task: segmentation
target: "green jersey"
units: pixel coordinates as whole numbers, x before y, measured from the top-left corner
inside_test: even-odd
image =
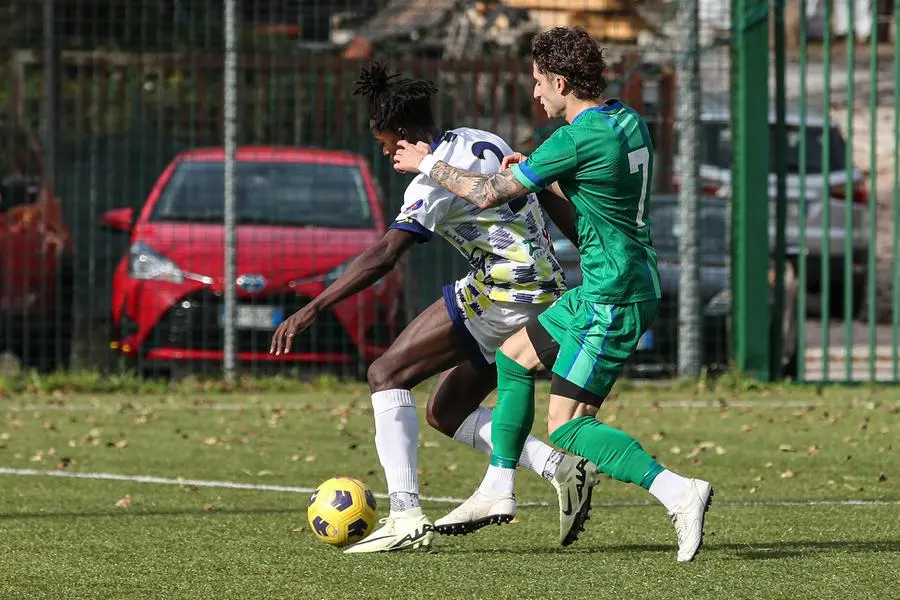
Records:
[[[626,304],[661,298],[656,253],[652,245],[647,198],[653,170],[653,147],[646,124],[636,112],[616,99],[604,105],[584,110],[572,122],[558,129],[523,162],[511,168],[516,179],[533,192],[542,189],[556,181],[574,208],[583,276],[581,295],[585,300],[607,304]]]

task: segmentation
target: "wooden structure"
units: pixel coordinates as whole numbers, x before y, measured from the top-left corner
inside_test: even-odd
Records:
[[[527,9],[532,19],[543,29],[558,26],[581,26],[594,38],[599,41],[630,43],[635,42],[639,33],[648,26],[632,8],[634,1],[624,0],[503,0],[503,4],[509,7]]]

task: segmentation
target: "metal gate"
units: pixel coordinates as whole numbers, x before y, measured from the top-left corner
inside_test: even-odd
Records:
[[[732,129],[734,133],[733,196],[733,269],[735,359],[739,368],[770,379],[786,374],[807,382],[899,382],[900,266],[898,243],[900,219],[900,188],[898,184],[898,98],[895,92],[900,75],[899,1],[814,0],[769,3],[758,0],[734,0],[733,9]],[[783,315],[782,324],[762,335],[758,325],[771,315]],[[774,278],[774,298],[768,303],[763,296],[766,277]],[[769,246],[757,241],[769,237]]]

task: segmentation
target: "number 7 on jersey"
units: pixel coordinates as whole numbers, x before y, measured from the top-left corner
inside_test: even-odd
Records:
[[[633,151],[628,154],[630,173],[634,174],[640,171],[642,178],[642,184],[640,197],[637,212],[636,222],[638,227],[644,227],[643,217],[647,188],[648,171],[650,156],[648,148],[645,146]]]

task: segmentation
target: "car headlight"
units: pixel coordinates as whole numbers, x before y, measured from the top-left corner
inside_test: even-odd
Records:
[[[331,285],[333,283],[348,269],[350,265],[355,259],[350,260],[340,264],[329,271],[324,277],[324,282],[326,287]]]
[[[312,283],[322,282],[327,287],[333,284],[349,267],[356,258],[355,256],[331,269],[325,274],[307,278],[292,280],[287,285],[292,288]],[[380,292],[383,288],[385,283],[385,278],[383,277],[375,282],[371,287]]]
[[[136,242],[131,247],[129,253],[129,274],[133,279],[145,280],[167,281],[173,283],[182,283],[184,279],[184,273],[174,262],[160,254],[148,245],[141,242]]]

